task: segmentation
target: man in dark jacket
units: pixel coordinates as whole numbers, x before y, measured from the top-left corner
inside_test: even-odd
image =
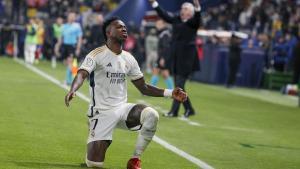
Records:
[[[230,41],[229,52],[228,62],[229,64],[229,75],[227,81],[227,87],[229,88],[233,86],[235,84],[237,72],[238,72],[241,60],[241,54],[242,50],[240,46],[240,38],[239,38],[235,35],[233,33]]]
[[[200,5],[198,0],[193,0],[194,5],[190,3],[186,2],[182,4],[179,16],[167,12],[160,8],[158,4],[155,0],[149,0],[153,8],[157,11],[158,15],[168,23],[172,24],[173,29],[172,38],[171,57],[173,61],[172,67],[174,75],[175,81],[175,85],[184,89],[185,82],[192,73],[192,72],[200,69],[199,61],[197,56],[197,52],[195,44],[195,40],[197,31],[200,25]],[[173,100],[171,111],[164,116],[171,117],[177,117],[180,105],[179,101]],[[185,110],[184,116],[187,117],[196,114],[191,104],[190,99],[189,99],[183,103]]]
[[[298,84],[300,79],[300,41],[298,41],[298,42],[294,48],[293,55],[293,82],[291,83],[295,84]]]

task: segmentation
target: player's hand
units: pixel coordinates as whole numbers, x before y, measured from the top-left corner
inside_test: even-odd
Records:
[[[180,102],[183,102],[187,100],[187,94],[183,91],[184,90],[178,87],[177,87],[173,90],[172,95],[172,97],[176,100]]]
[[[196,8],[200,7],[200,5],[199,0],[193,0],[193,2]]]
[[[155,2],[157,0],[148,0],[151,4]]]
[[[65,105],[68,107],[71,100],[75,97],[76,97],[76,96],[75,92],[70,91],[65,97]]]

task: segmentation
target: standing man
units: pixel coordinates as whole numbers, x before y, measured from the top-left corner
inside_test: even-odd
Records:
[[[103,25],[103,29],[104,37],[106,42],[104,46],[96,48],[88,54],[80,67],[69,92],[65,97],[65,103],[68,107],[70,101],[75,97],[75,93],[81,86],[86,78],[89,76],[90,82],[90,91],[91,99],[88,111],[89,123],[89,134],[87,142],[87,150],[86,163],[88,167],[102,167],[105,157],[106,151],[111,143],[112,139],[113,130],[117,127],[128,130],[140,129],[135,149],[132,157],[128,162],[127,169],[141,169],[141,164],[140,157],[143,152],[152,139],[155,133],[159,116],[156,110],[141,104],[137,104],[127,103],[127,92],[126,75],[130,78],[132,82],[141,93],[145,95],[157,97],[172,97],[180,102],[185,101],[187,97],[186,93],[179,88],[173,90],[165,89],[160,89],[150,85],[146,84],[137,62],[131,54],[122,50],[122,46],[128,35],[125,25],[120,19],[114,17],[105,21]]]
[[[156,86],[159,80],[159,75],[160,73],[163,77],[165,81],[165,83],[168,89],[173,89],[174,87],[173,81],[170,75],[171,63],[170,53],[171,51],[171,35],[170,30],[162,19],[159,19],[156,23],[156,27],[158,31],[158,56],[157,63],[154,65],[151,80],[151,85]]]
[[[173,67],[172,65],[175,81],[175,86],[179,87],[185,90],[184,88],[186,81],[193,71],[199,70],[200,66],[199,61],[197,55],[197,51],[195,43],[196,34],[198,29],[200,25],[200,12],[201,8],[198,0],[193,0],[194,5],[190,3],[186,2],[182,4],[179,16],[167,12],[163,10],[155,0],[149,0],[153,7],[157,12],[159,16],[172,25],[173,29],[172,40],[172,48],[171,57],[173,61]],[[174,99],[170,113],[165,114],[165,116],[170,117],[177,117],[180,105],[180,102]],[[195,114],[195,112],[192,106],[189,98],[183,103],[185,110],[184,116],[188,117]]]
[[[53,37],[51,38],[55,38],[53,40],[55,44],[56,44],[61,37],[62,33],[63,22],[63,18],[62,17],[58,17],[57,16],[56,21],[52,26],[52,29],[49,29],[53,32],[52,35]],[[56,59],[57,55],[56,54],[52,54],[51,59],[51,64],[52,68],[56,68]],[[52,49],[53,51],[53,48]]]
[[[157,33],[155,29],[153,28],[154,29],[150,29],[149,33],[146,37],[145,39],[145,43],[146,61],[146,71],[147,73],[151,73],[152,70],[157,59],[157,55],[158,41]]]
[[[55,52],[57,55],[62,57],[62,59],[66,61],[66,67],[67,65],[66,74],[66,83],[67,85],[71,85],[73,78],[72,72],[73,62],[74,57],[79,57],[80,52],[82,43],[82,30],[80,24],[75,22],[76,18],[76,14],[75,12],[71,12],[68,14],[67,23],[63,24],[61,37],[59,38],[57,43],[55,47]],[[62,52],[60,55],[60,47],[62,47]]]
[[[102,30],[103,23],[104,19],[102,14],[99,14],[95,15],[95,24],[93,24],[91,28],[89,37],[88,38],[88,49],[91,50],[95,49],[97,47],[101,46],[105,44],[105,42]]]
[[[241,60],[241,54],[242,50],[240,46],[240,38],[239,38],[233,33],[230,41],[229,50],[228,62],[229,68],[229,74],[226,86],[229,88],[233,87],[234,83],[235,84],[237,73],[239,69]]]
[[[31,18],[30,17],[29,22],[26,27],[26,32],[25,45],[24,50],[25,62],[31,64],[33,64],[35,60],[35,54],[37,47],[37,27],[35,18]]]

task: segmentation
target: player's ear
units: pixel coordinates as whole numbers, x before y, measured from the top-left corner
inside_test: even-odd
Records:
[[[109,26],[106,32],[106,36],[109,37],[111,36],[111,27]]]

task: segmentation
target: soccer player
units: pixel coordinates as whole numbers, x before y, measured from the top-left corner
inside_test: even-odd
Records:
[[[141,169],[141,164],[140,157],[143,152],[152,139],[155,133],[159,116],[156,110],[146,105],[127,103],[127,92],[126,75],[130,78],[132,82],[141,93],[145,95],[157,97],[172,97],[183,103],[187,98],[187,94],[180,88],[175,88],[174,90],[166,89],[160,89],[150,85],[146,84],[137,62],[131,54],[122,50],[122,46],[127,37],[127,31],[124,23],[116,17],[112,17],[104,22],[103,27],[104,38],[106,42],[104,46],[96,48],[88,54],[80,67],[76,76],[71,85],[71,89],[65,97],[65,103],[68,107],[70,102],[75,96],[75,93],[81,86],[88,75],[90,79],[90,91],[91,99],[88,111],[89,129],[89,133],[87,141],[87,148],[86,165],[89,167],[102,167],[105,157],[106,151],[112,141],[112,136],[114,128],[118,127],[124,129],[129,130],[140,129],[135,148],[132,158],[127,163],[127,169]]]

